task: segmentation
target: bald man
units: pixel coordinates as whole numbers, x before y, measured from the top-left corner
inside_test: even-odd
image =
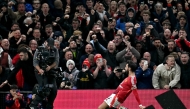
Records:
[[[151,54],[149,52],[145,52],[143,55],[143,58],[147,59],[148,63],[148,67],[153,70],[155,70],[157,66],[156,65],[154,62],[151,62]]]

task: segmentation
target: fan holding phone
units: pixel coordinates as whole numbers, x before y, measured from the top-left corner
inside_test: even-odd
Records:
[[[149,67],[148,69],[148,60],[144,58],[143,57],[140,61],[139,66],[135,72],[136,77],[138,82],[137,83],[137,88],[140,89],[153,89],[152,82],[153,69],[152,71]]]
[[[89,63],[88,58],[87,58],[83,61],[82,68],[82,69],[79,73],[77,79],[77,89],[92,89],[93,87],[93,78],[92,71],[91,73],[89,69],[90,67],[90,61]]]

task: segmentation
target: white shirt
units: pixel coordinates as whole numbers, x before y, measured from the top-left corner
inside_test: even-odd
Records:
[[[12,63],[12,60],[9,54],[8,55],[8,64],[11,71],[12,69],[13,71],[14,67]],[[3,51],[2,47],[0,47],[0,56],[1,58],[1,54]]]

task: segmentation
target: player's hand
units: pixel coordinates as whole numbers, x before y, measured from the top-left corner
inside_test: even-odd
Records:
[[[145,109],[147,107],[140,105],[139,108],[141,109]]]

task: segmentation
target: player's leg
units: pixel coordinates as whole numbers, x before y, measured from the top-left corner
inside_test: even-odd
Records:
[[[97,108],[100,109],[105,109],[109,107],[107,103],[105,101]]]

